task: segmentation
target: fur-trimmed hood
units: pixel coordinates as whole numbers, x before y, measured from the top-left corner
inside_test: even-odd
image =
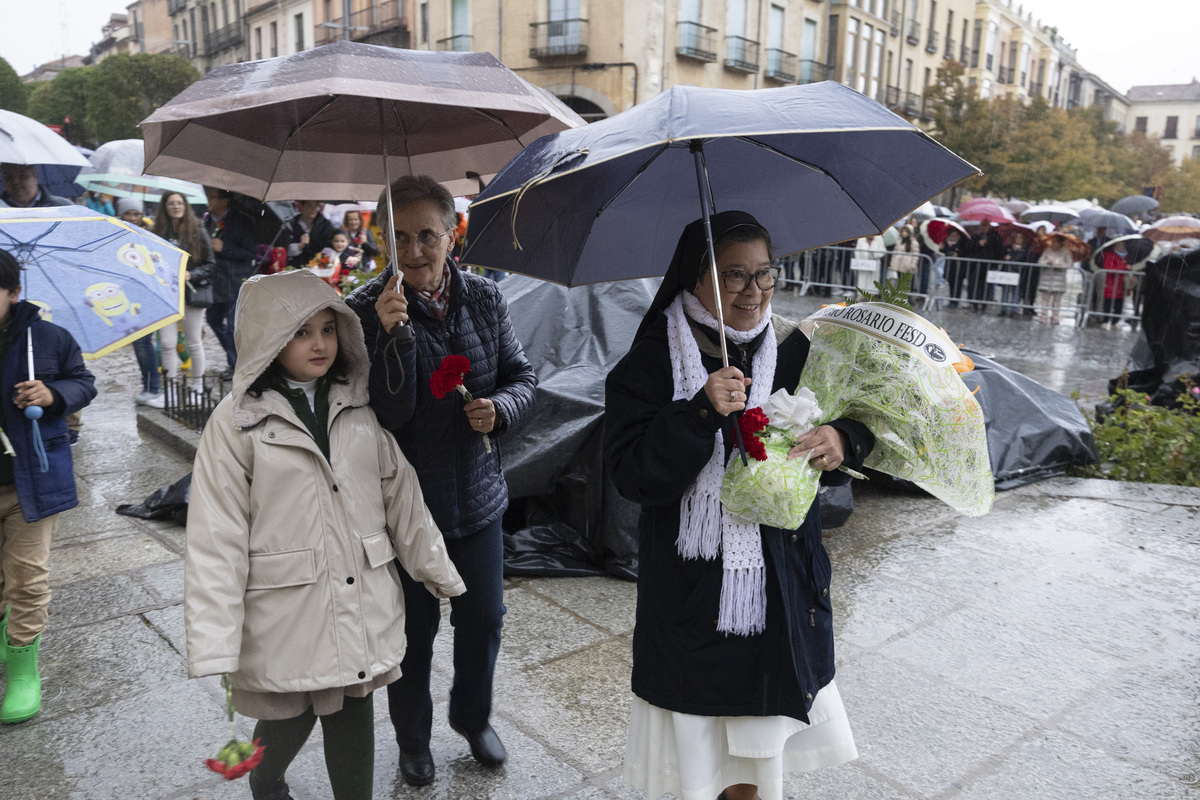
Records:
[[[303,324],[316,313],[326,308],[333,310],[337,326],[339,351],[348,366],[347,385],[339,387],[349,406],[366,406],[369,400],[368,383],[370,364],[360,321],[331,286],[308,270],[302,269],[270,275],[255,275],[245,281],[239,293],[236,311],[235,342],[238,354],[230,400],[233,406],[233,421],[237,427],[244,429],[259,424],[272,411],[268,395],[256,398],[246,394],[251,385],[270,365]]]

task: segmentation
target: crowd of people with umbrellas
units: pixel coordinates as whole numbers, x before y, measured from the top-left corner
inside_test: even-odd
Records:
[[[448,721],[481,765],[496,769],[509,755],[489,721],[504,616],[501,520],[508,498],[500,457],[506,436],[536,419],[533,374],[496,283],[461,267],[509,271],[571,285],[667,275],[626,359],[609,377],[606,456],[620,493],[642,506],[642,544],[625,777],[654,797],[670,792],[685,800],[782,800],[784,773],[841,763],[858,755],[835,682],[828,560],[815,505],[785,528],[731,516],[719,501],[724,465],[748,464],[742,423],[776,391],[794,392],[809,352],[808,331],[769,312],[781,274],[772,257],[870,237],[979,171],[897,116],[845,86],[829,83],[750,92],[676,86],[623,113],[591,125],[484,53],[414,52],[341,42],[289,56],[217,68],[143,121],[144,157],[136,176],[95,164],[94,191],[111,194],[161,175],[188,185],[160,185],[152,234],[130,212],[130,223],[26,189],[32,164],[73,164],[68,155],[2,155],[12,211],[0,211],[0,249],[12,252],[28,279],[20,289],[95,358],[173,324],[195,360],[203,317],[226,352],[233,386],[206,426],[193,471],[183,608],[190,677],[222,676],[230,708],[258,720],[253,743],[229,743],[209,765],[229,778],[247,773],[254,798],[289,798],[286,770],[319,720],[335,798],[370,798],[374,765],[373,691],[386,687],[403,780],[415,787],[433,782],[431,666],[443,599],[449,598],[454,643]],[[36,663],[48,596],[43,562],[36,580],[4,569],[3,578],[39,584],[35,603],[4,585],[10,634],[0,636],[8,661],[5,723],[30,719],[41,705]],[[847,415],[810,428],[787,451],[827,486],[850,481],[875,449],[875,431]],[[980,219],[977,233],[949,219],[901,233],[909,255],[940,248],[962,302],[987,303],[976,272],[953,269],[955,238],[983,237],[976,253],[1006,260],[983,203],[958,210],[960,220]],[[360,206],[335,230],[315,200],[302,200],[261,267],[255,253],[262,208],[245,214],[239,196],[263,203],[303,197],[372,202],[381,240],[367,237]],[[58,377],[29,375],[16,406],[42,406],[56,436],[88,400],[87,391],[55,392]],[[327,246],[365,260],[377,246],[385,268],[342,298],[316,260]],[[912,356],[946,375],[968,410],[979,411],[957,377],[967,362],[930,326],[929,345]],[[456,263],[456,196],[476,193],[464,247]],[[1033,279],[1000,297],[1006,315],[1025,312]],[[16,354],[27,340],[0,338],[6,380],[19,375]],[[39,469],[20,438],[14,464],[21,476]],[[1069,234],[1057,232],[1043,246],[1079,258]],[[35,275],[68,266],[81,277],[38,285]],[[22,510],[42,497],[24,477],[16,483]],[[1012,226],[1018,266],[1035,252]],[[199,225],[193,207],[200,186],[209,212]],[[6,407],[3,427],[22,430],[25,420]],[[48,517],[75,501],[64,489]]]
[[[995,309],[999,316],[1053,323],[1072,315],[1079,324],[1085,312],[1107,327],[1136,327],[1141,310],[1139,274],[1147,264],[1173,252],[1200,248],[1200,217],[1186,214],[1157,215],[1158,201],[1147,195],[1127,196],[1107,210],[1086,200],[1033,205],[1019,200],[1002,201],[986,197],[969,198],[953,210],[928,203],[883,234],[846,241],[813,253],[809,291],[825,296],[870,289],[875,281],[911,272],[914,296],[922,298],[926,307],[963,308],[979,314]],[[1069,274],[1078,276],[1079,299],[1064,306]]]

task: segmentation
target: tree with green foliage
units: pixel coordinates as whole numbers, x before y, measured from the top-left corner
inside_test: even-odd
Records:
[[[174,54],[156,54],[139,53],[109,56],[93,69],[91,91],[86,102],[89,125],[101,141],[141,137],[140,122],[200,77],[194,67],[186,60]]]
[[[0,58],[0,108],[22,114],[26,113],[29,91],[29,87],[22,82],[16,72],[6,59]]]
[[[1026,105],[1011,97],[979,99],[974,88],[963,83],[964,67],[949,60],[938,71],[938,80],[925,90],[926,106],[933,118],[933,134],[946,146],[984,171],[984,177],[966,182],[961,187],[973,193],[1041,200],[1093,197],[1108,205],[1123,196],[1140,192],[1144,186],[1162,184],[1171,173],[1170,154],[1154,140],[1121,134],[1116,124],[1106,119],[1099,108],[1066,110],[1051,108],[1043,98],[1035,98]]]
[[[90,90],[90,73],[93,67],[77,67],[60,71],[53,80],[40,82],[34,86],[28,105],[28,115],[45,124],[62,125],[68,117],[70,121],[69,129],[64,128],[64,133],[73,144],[95,146],[98,142],[87,122],[87,103]]]
[[[1163,183],[1164,189],[1160,204],[1160,213],[1196,212],[1200,211],[1200,159],[1185,159],[1179,168],[1168,174]]]

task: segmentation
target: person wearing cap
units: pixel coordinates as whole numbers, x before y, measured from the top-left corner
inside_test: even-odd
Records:
[[[0,168],[3,178],[3,192],[0,196],[0,203],[15,208],[52,207],[73,205],[69,199],[48,194],[41,188],[35,167],[30,165],[3,163]]]
[[[138,198],[119,198],[115,204],[116,216],[126,222],[149,230],[152,222],[144,216],[144,203]]]
[[[739,454],[731,432],[739,411],[761,407],[776,390],[796,391],[810,342],[798,325],[770,312],[779,269],[771,264],[770,235],[752,216],[739,210],[712,215],[711,228],[718,277],[714,285],[703,219],[686,225],[662,284],[627,353],[605,380],[604,468],[623,497],[640,505],[638,597],[633,643],[632,697],[624,769],[625,779],[654,799],[669,792],[681,799],[783,800],[783,774],[838,764],[858,757],[848,719],[835,684],[829,558],[823,545],[819,509],[815,503],[800,528],[790,531],[743,521],[724,509],[719,496],[726,464]],[[859,422],[839,418],[802,434],[788,458],[804,458],[822,472],[822,485],[845,484],[850,478],[839,466],[858,469],[875,444],[871,432]],[[725,339],[730,366],[722,366],[721,337]],[[721,308],[724,331],[716,320]]]

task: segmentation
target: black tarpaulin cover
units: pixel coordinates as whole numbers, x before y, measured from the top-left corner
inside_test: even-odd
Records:
[[[1200,374],[1200,249],[1179,253],[1173,253],[1149,265],[1143,278],[1143,329],[1131,352],[1128,367],[1128,387],[1150,395],[1155,405],[1173,406],[1184,387],[1184,380],[1196,381]],[[1115,389],[1118,379],[1114,377],[1109,386],[1110,393]]]
[[[1061,474],[1074,465],[1094,462],[1099,457],[1094,437],[1084,416],[1071,399],[979,353],[963,349],[974,361],[975,369],[961,376],[969,389],[979,389],[975,396],[984,412],[989,456],[997,490],[1006,490]]]

